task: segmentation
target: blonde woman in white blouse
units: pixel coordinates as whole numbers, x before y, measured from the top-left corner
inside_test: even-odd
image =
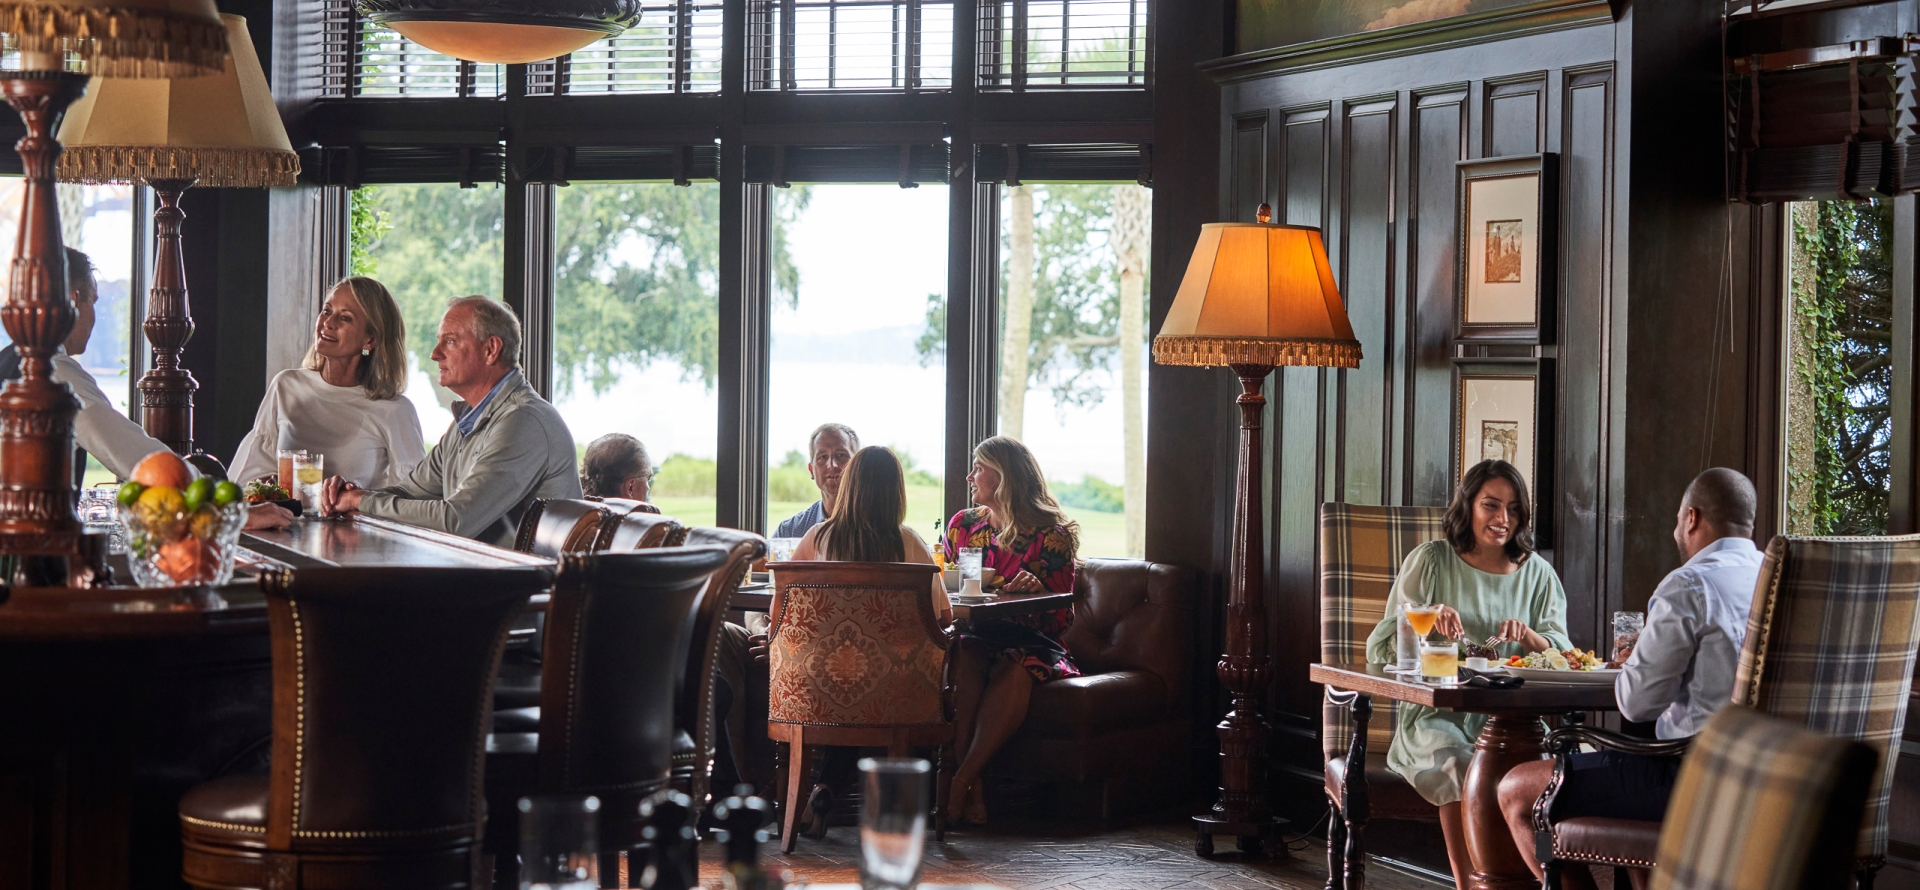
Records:
[[[277,473],[277,452],[298,449],[324,455],[326,475],[341,477],[366,489],[398,484],[426,454],[419,421],[411,402],[402,396],[407,374],[404,321],[388,289],[369,277],[350,277],[335,285],[327,295],[316,322],[314,340],[300,368],[283,371],[274,378],[256,416],[255,428],[243,441],[233,460],[233,478],[247,482]]]

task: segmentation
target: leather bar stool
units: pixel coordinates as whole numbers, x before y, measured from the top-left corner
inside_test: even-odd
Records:
[[[536,499],[523,515],[516,531],[515,551],[555,559],[564,553],[593,551],[604,526],[624,514],[589,500],[559,499]],[[534,731],[539,700],[541,667],[539,661],[541,615],[527,614],[517,619],[495,688],[494,704],[496,731]]]
[[[550,569],[378,568],[291,569],[261,576],[269,603],[274,693],[270,775],[221,778],[193,787],[178,807],[185,850],[181,877],[196,888],[268,890],[470,887],[478,874],[483,800],[479,783],[486,731],[488,694],[511,620],[552,578]]]
[[[685,526],[673,518],[637,510],[619,518],[617,522],[602,527],[601,537],[594,550],[620,552],[650,548],[679,546],[685,542],[688,532]]]
[[[653,548],[639,553],[563,554],[549,607],[538,734],[495,734],[489,742],[486,769],[489,812],[486,846],[510,870],[518,840],[516,798],[534,793],[595,795],[601,800],[599,831],[604,873],[610,873],[619,852],[633,848],[640,842],[639,800],[669,785],[675,696],[686,662],[694,605],[712,574],[731,558],[726,547]]]
[[[724,627],[731,600],[753,563],[767,554],[767,541],[757,534],[732,529],[699,527],[688,531],[686,546],[714,545],[727,548],[729,558],[712,576],[697,602],[690,629],[690,641],[676,706],[673,758],[673,786],[690,796],[697,810],[704,811],[711,788],[709,766],[715,757],[718,729],[714,712],[716,677]],[[733,689],[734,702],[742,701],[743,689]]]
[[[517,529],[515,551],[556,559],[563,553],[586,552],[593,550],[603,524],[617,516],[615,511],[599,503],[585,500],[561,499],[536,499],[523,515]]]
[[[634,512],[661,514],[660,509],[652,503],[633,499],[613,497],[599,497],[588,495],[585,499],[603,504],[621,517]]]

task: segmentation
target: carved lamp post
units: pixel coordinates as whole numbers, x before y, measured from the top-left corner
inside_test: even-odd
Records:
[[[145,182],[156,194],[154,276],[143,327],[152,350],[153,366],[140,380],[143,425],[148,433],[181,455],[194,452],[193,402],[198,386],[191,373],[180,366],[180,353],[194,331],[182,258],[180,229],[185,216],[178,203],[188,187],[260,187],[293,185],[300,169],[253,47],[244,17],[222,14],[231,52],[218,76],[134,81],[96,79],[85,96],[73,105],[59,134],[65,148],[57,172],[62,181],[90,183]]]
[[[0,35],[8,48],[19,50],[18,68],[0,71],[0,93],[22,118],[27,134],[16,144],[25,174],[18,238],[0,319],[21,355],[21,377],[0,389],[0,554],[63,557],[79,554],[81,527],[75,512],[73,420],[80,406],[69,387],[51,377],[51,358],[75,322],[53,178],[61,147],[54,135],[69,105],[82,95],[89,75],[113,78],[183,77],[220,71],[228,41],[212,0],[12,0],[0,20]]]
[[[1267,797],[1266,759],[1269,728],[1261,713],[1272,671],[1263,588],[1263,524],[1259,508],[1263,477],[1260,461],[1264,381],[1276,366],[1358,367],[1361,356],[1318,229],[1270,224],[1270,208],[1261,204],[1257,223],[1205,224],[1181,286],[1152,348],[1159,364],[1231,368],[1243,387],[1235,523],[1225,630],[1226,650],[1217,664],[1218,677],[1231,695],[1231,709],[1217,729],[1221,742],[1221,795],[1209,813],[1194,817],[1197,852],[1210,857],[1215,834],[1237,836],[1239,849],[1254,853],[1273,842],[1283,821],[1275,817]]]

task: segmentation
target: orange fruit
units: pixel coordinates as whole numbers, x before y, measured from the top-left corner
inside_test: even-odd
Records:
[[[184,460],[169,450],[161,450],[149,455],[138,463],[131,474],[131,480],[149,488],[166,487],[178,490],[186,488],[198,475]]]

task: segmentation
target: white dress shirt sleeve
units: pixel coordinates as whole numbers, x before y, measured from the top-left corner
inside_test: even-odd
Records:
[[[282,376],[276,376],[271,382],[257,412],[253,428],[242,441],[229,467],[230,478],[243,485],[267,475],[278,473],[278,457],[280,438]],[[291,481],[282,479],[279,484],[291,491]]]
[[[1668,577],[1650,598],[1646,623],[1635,647],[1616,680],[1616,699],[1622,714],[1628,721],[1643,722],[1655,720],[1680,697],[1697,648],[1703,618],[1702,595],[1697,579],[1676,574]]]
[[[77,443],[117,477],[124,480],[144,457],[166,448],[116,409],[91,375],[72,357],[59,353],[52,358],[53,378],[69,385],[83,406],[73,422]]]

